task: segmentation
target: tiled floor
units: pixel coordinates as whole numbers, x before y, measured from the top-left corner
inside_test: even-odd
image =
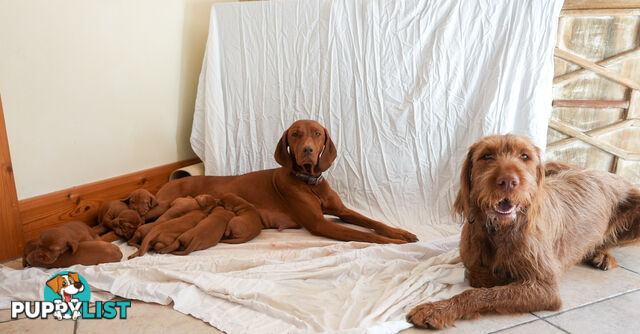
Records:
[[[618,249],[613,252],[617,259],[620,267],[604,272],[580,265],[575,267],[565,275],[561,288],[563,303],[562,309],[556,312],[539,312],[516,315],[488,315],[472,320],[456,321],[456,327],[440,331],[440,333],[533,333],[537,334],[574,333],[640,333],[640,246],[631,246]],[[36,320],[20,319],[11,321],[9,310],[0,310],[0,333],[156,333],[160,332],[217,333],[221,332],[200,320],[173,310],[171,306],[164,306],[135,301],[129,309],[128,320],[98,320],[82,319],[78,321]],[[405,334],[418,334],[432,331],[412,328],[401,332]],[[21,268],[21,264],[17,259],[4,264],[16,268]]]

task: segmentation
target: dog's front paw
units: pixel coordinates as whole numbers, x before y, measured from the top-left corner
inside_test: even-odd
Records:
[[[446,301],[442,301],[438,302],[421,304],[410,311],[406,318],[410,322],[419,327],[427,328],[440,329],[453,324],[456,319],[456,317],[448,302]]]
[[[615,258],[606,252],[597,252],[592,258],[587,261],[587,263],[596,268],[600,269],[604,271],[617,267],[617,262]]]
[[[414,242],[418,241],[418,240],[417,236],[405,230],[397,228],[390,228],[389,230],[384,233],[384,235],[390,238],[395,239],[403,240],[409,242]]]

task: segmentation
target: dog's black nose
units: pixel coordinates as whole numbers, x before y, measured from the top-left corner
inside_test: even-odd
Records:
[[[520,182],[519,177],[515,174],[503,174],[498,177],[496,181],[497,184],[502,190],[509,191],[513,190],[518,187]]]
[[[80,282],[75,282],[74,285],[75,288],[78,289],[82,287],[84,285]]]
[[[314,150],[313,147],[309,146],[305,146],[303,149],[303,151],[306,155],[307,154],[313,153]]]

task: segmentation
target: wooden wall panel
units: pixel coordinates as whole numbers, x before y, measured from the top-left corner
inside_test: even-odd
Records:
[[[10,154],[2,104],[2,100],[0,95],[0,259],[12,258],[19,255],[24,243],[22,225],[18,206],[18,202]]]

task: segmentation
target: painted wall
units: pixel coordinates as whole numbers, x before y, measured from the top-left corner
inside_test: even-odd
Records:
[[[196,89],[208,30],[209,9],[213,0],[0,0],[0,85],[18,194],[22,199],[194,157],[189,141]]]

